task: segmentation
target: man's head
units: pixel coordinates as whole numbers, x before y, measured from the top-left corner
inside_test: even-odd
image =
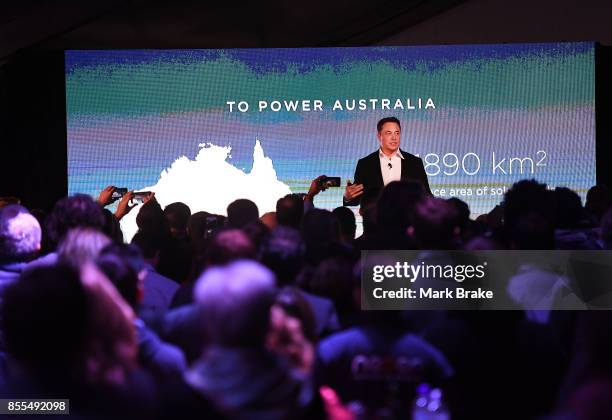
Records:
[[[261,247],[261,262],[275,273],[278,283],[282,286],[292,284],[297,276],[301,268],[305,251],[305,247],[298,230],[284,226],[280,226],[272,231]]]
[[[251,222],[253,222],[259,219],[259,211],[256,204],[250,200],[246,199],[237,199],[228,205],[227,210],[227,220],[230,227],[237,228],[241,228]]]
[[[423,186],[417,182],[393,181],[384,188],[377,202],[377,223],[380,228],[387,230],[393,230],[405,232],[412,220],[415,207],[424,194]]]
[[[95,262],[97,266],[109,279],[124,299],[133,309],[137,309],[143,295],[142,284],[145,274],[145,266],[139,250],[135,245],[119,244],[115,244],[111,243],[102,250]]]
[[[546,184],[541,184],[533,180],[523,180],[516,183],[505,193],[503,205],[503,217],[505,229],[513,247],[519,249],[554,249],[554,226],[555,212],[554,193],[548,190]]]
[[[379,140],[381,149],[385,155],[390,155],[396,152],[400,146],[401,128],[400,121],[394,117],[387,117],[380,120],[377,124],[377,136]]]
[[[212,344],[233,347],[262,347],[269,327],[270,309],[275,300],[276,291],[275,280],[272,272],[258,263],[253,261],[241,260],[224,267],[213,267],[204,272],[195,286],[194,296],[202,311],[202,318],[206,332]]]
[[[602,184],[591,187],[587,193],[585,205],[586,210],[590,212],[599,221],[601,217],[605,212],[612,204],[612,194],[609,188],[605,184]]]
[[[562,229],[574,229],[579,228],[583,217],[583,209],[580,197],[577,193],[565,187],[556,187],[553,193],[555,216],[555,227]]]
[[[242,230],[236,229],[226,229],[215,234],[206,250],[206,260],[209,265],[224,265],[234,260],[246,258],[254,258],[256,251],[250,239]]]
[[[40,250],[41,244],[41,228],[39,223],[36,218],[29,213],[24,207],[17,205],[9,205],[0,210],[0,260],[10,261],[14,262],[26,260],[33,257]]]
[[[454,207],[457,213],[458,223],[460,226],[464,226],[468,224],[470,220],[470,212],[469,205],[464,201],[456,197],[452,197],[446,200],[446,201]]]
[[[306,248],[306,258],[309,263],[317,264],[324,259],[331,256],[338,251],[338,244],[340,240],[340,233],[338,220],[330,211],[322,209],[314,208],[309,211],[304,215],[301,226],[301,232]]]
[[[335,215],[338,220],[340,231],[341,239],[346,242],[351,242],[355,237],[356,227],[356,223],[355,216],[352,210],[347,207],[339,207],[335,209],[331,212]]]
[[[277,200],[276,209],[276,213],[277,223],[282,226],[289,226],[297,229],[299,228],[304,211],[304,205],[302,197],[296,194],[289,194]]]
[[[131,243],[138,247],[144,258],[147,262],[154,266],[158,263],[159,255],[163,247],[165,242],[163,238],[153,232],[147,231],[138,231],[132,239]]]
[[[176,202],[170,204],[165,207],[164,212],[167,221],[171,232],[173,236],[181,236],[186,235],[188,225],[191,214],[190,208],[185,204],[181,202]]]
[[[275,229],[278,225],[277,217],[276,212],[267,212],[260,217],[260,221],[270,230],[271,230]]]
[[[170,234],[170,229],[165,214],[157,200],[152,199],[142,205],[138,211],[136,219],[136,223],[140,232],[147,232],[155,234],[161,237],[166,236]]]
[[[105,224],[105,216],[102,208],[90,195],[77,194],[64,198],[57,202],[47,220],[46,226],[48,239],[53,250],[68,231],[73,228],[78,227],[89,227],[103,231]]]

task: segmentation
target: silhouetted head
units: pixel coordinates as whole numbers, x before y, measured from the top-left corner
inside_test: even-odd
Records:
[[[330,211],[316,208],[314,208],[305,214],[302,221],[301,230],[301,234],[306,247],[306,258],[312,263],[317,263],[323,259],[331,256],[338,244],[340,236],[339,231],[339,227],[337,219]]]
[[[286,314],[299,320],[301,325],[303,334],[306,339],[312,343],[316,343],[318,340],[318,336],[316,330],[316,320],[311,306],[304,296],[301,290],[295,287],[287,286],[281,289],[277,295],[275,304],[281,307]]]
[[[302,219],[304,211],[304,207],[303,198],[296,194],[289,194],[278,200],[276,206],[276,217],[278,225],[292,227],[298,229]]]
[[[459,226],[465,226],[469,222],[470,218],[470,210],[468,204],[462,200],[456,197],[452,197],[446,200],[450,204],[454,207],[457,214],[458,222]]]
[[[338,310],[340,305],[344,308],[352,303],[352,294],[354,286],[353,275],[354,264],[351,260],[346,258],[337,256],[323,260],[316,268],[310,280],[310,290],[315,294],[331,298],[335,303]]]
[[[602,184],[591,187],[589,190],[586,197],[585,209],[595,217],[595,221],[599,222],[599,221],[606,210],[612,206],[612,195],[607,185]]]
[[[554,202],[553,193],[547,189],[546,184],[541,184],[534,180],[524,180],[516,183],[506,192],[503,203],[504,219],[504,227],[507,235],[513,247],[521,249],[554,249]]]
[[[103,231],[113,242],[118,243],[123,243],[124,240],[119,221],[110,210],[104,208],[103,211],[105,219],[105,223]]]
[[[297,275],[302,267],[305,250],[304,244],[298,231],[289,227],[279,226],[273,231],[263,243],[261,249],[261,262],[274,272],[279,285],[293,284]]]
[[[251,242],[255,250],[258,251],[270,232],[267,226],[259,219],[244,226],[241,230],[244,232]]]
[[[192,242],[201,240],[205,238],[205,233],[207,229],[207,218],[211,215],[205,211],[201,211],[195,213],[191,215],[188,224],[188,233]]]
[[[181,202],[177,202],[169,204],[165,207],[164,212],[167,221],[172,235],[175,236],[182,236],[186,235],[191,212],[190,208],[185,204]]]
[[[161,251],[164,245],[165,239],[154,232],[146,231],[138,231],[132,239],[131,243],[138,247],[143,256],[147,260],[152,261],[158,258]]]
[[[355,237],[356,227],[356,223],[355,216],[352,210],[347,207],[338,207],[331,212],[336,216],[338,221],[341,237],[345,242],[351,242]]]
[[[96,264],[100,270],[104,273],[117,289],[123,298],[132,308],[136,309],[140,301],[142,291],[140,285],[139,274],[145,267],[139,250],[135,245],[119,244],[110,244],[100,251]]]
[[[557,228],[566,229],[572,229],[580,227],[581,222],[583,218],[583,210],[580,197],[576,192],[564,187],[556,187],[553,194],[555,202],[555,224]]]
[[[314,208],[305,215],[302,222],[301,230],[303,239],[307,243],[327,243],[333,241],[337,241],[339,238],[339,230],[337,218],[328,210]]]
[[[424,194],[423,186],[420,183],[400,181],[393,181],[384,188],[377,202],[377,213],[378,227],[382,229],[398,230],[404,232],[411,224],[412,215],[416,205]]]
[[[255,203],[247,199],[238,199],[229,204],[227,208],[227,219],[228,225],[234,228],[241,228],[247,224],[255,221],[259,219],[259,211]]]
[[[78,194],[61,199],[57,202],[47,220],[46,227],[47,236],[51,249],[55,249],[58,243],[69,230],[76,227],[89,227],[103,231],[105,224],[105,217],[101,206],[88,195]]]
[[[160,237],[169,236],[170,232],[169,226],[163,210],[157,200],[152,199],[141,206],[136,217],[136,223],[139,229],[139,232],[153,233]]]

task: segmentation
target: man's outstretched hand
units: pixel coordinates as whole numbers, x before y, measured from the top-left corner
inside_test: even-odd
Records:
[[[320,175],[312,181],[308,192],[305,197],[306,200],[313,200],[314,198],[319,192],[324,191],[328,188],[328,186],[321,182],[326,176],[327,175]]]
[[[155,192],[149,192],[149,194],[143,198],[143,204],[145,204],[149,202],[150,201],[155,201]]]
[[[347,185],[345,189],[344,196],[345,201],[350,201],[362,195],[364,190],[364,188],[363,184],[353,184],[349,181],[347,181]]]
[[[115,199],[112,198],[113,192],[117,189],[113,186],[107,186],[106,188],[101,191],[97,200],[99,204],[103,207],[104,207],[116,201],[116,197]]]
[[[125,194],[124,194],[118,204],[117,208],[115,212],[115,217],[120,220],[133,209],[137,205],[133,204],[129,204],[134,196],[134,191],[129,191]]]

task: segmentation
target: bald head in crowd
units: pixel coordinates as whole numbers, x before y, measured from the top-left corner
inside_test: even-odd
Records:
[[[0,261],[9,261],[13,262],[22,261],[26,261],[35,257],[40,250],[41,246],[41,228],[39,223],[35,217],[29,213],[27,209],[19,205],[10,205],[0,210]]]

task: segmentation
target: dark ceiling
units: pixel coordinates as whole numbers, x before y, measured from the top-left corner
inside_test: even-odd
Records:
[[[0,59],[5,59],[20,50],[29,49],[52,50],[56,49],[143,48],[202,48],[257,47],[339,46],[372,44],[410,26],[451,8],[466,0],[386,0],[382,1],[362,0],[311,0],[303,3],[279,0],[256,2],[242,0],[211,2],[188,0],[167,1],[157,0],[46,0],[3,1],[0,19]]]

